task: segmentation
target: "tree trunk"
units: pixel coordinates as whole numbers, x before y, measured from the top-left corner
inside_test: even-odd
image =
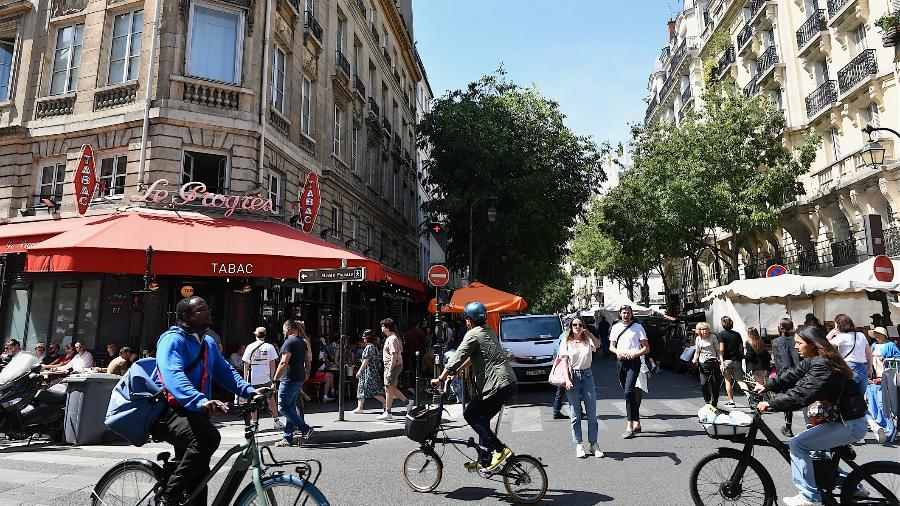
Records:
[[[649,286],[648,279],[649,273],[642,273],[642,279],[641,302],[643,306],[649,306]]]
[[[630,278],[627,280],[627,284],[626,288],[628,295],[629,299],[633,301],[635,300],[634,293],[635,278]]]

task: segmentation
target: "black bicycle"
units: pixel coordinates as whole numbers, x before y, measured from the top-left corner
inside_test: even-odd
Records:
[[[749,426],[720,425],[701,422],[710,437],[744,445],[742,450],[726,447],[719,448],[717,452],[706,456],[695,465],[690,476],[690,491],[694,502],[697,506],[729,503],[775,505],[777,500],[775,485],[765,466],[753,456],[754,446],[767,446],[775,449],[790,464],[790,450],[767,425],[755,406],[767,397],[753,391],[746,382],[738,382],[739,386],[747,393],[753,413],[752,422]],[[851,446],[845,445],[825,451],[822,457],[814,459],[814,472],[824,505],[900,505],[900,463],[888,461],[873,461],[861,465],[854,462],[856,455]],[[841,461],[853,469],[840,485],[839,470]],[[756,437],[760,432],[764,439]]]
[[[447,445],[451,445],[464,455],[470,457],[458,447],[477,449],[479,455],[490,451],[475,442],[474,438],[462,439],[448,437],[442,425],[442,414],[444,410],[444,400],[449,386],[449,379],[439,391],[431,390],[430,395],[437,395],[439,399],[437,406],[417,408],[407,415],[406,426],[406,436],[420,444],[419,448],[412,450],[405,458],[403,464],[403,474],[406,484],[412,489],[418,492],[431,492],[438,486],[442,478],[443,464],[441,458]],[[488,471],[478,466],[473,466],[468,470],[490,480],[502,479],[505,489],[514,501],[523,504],[533,504],[539,502],[547,492],[548,482],[544,464],[537,458],[523,454],[512,454],[503,465],[492,471]],[[495,434],[500,424],[503,411],[502,409],[494,428]],[[441,446],[441,456],[435,449]],[[477,462],[477,458],[470,458],[470,462]]]

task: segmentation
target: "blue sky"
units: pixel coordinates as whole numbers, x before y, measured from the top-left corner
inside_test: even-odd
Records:
[[[502,62],[510,79],[520,84],[535,84],[544,96],[557,101],[567,118],[567,125],[577,133],[591,136],[599,143],[607,140],[613,143],[628,140],[629,134],[628,123],[643,120],[647,80],[655,58],[666,41],[667,23],[671,13],[670,4],[677,13],[681,0],[479,0],[414,0],[414,33],[435,97],[443,95],[447,90],[460,89],[484,74],[494,72]]]

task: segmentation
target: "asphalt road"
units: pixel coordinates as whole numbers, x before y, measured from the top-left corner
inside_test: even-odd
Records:
[[[524,386],[505,413],[499,437],[517,453],[526,453],[540,458],[547,467],[550,489],[543,504],[574,506],[608,503],[639,505],[689,504],[690,500],[687,482],[691,469],[700,458],[729,443],[709,439],[696,420],[696,413],[703,403],[694,379],[667,371],[653,377],[642,405],[644,433],[629,441],[619,438],[624,429],[624,402],[615,375],[615,362],[605,359],[594,364],[598,390],[599,442],[607,457],[576,459],[568,420],[553,420],[549,406],[554,391],[548,386]],[[466,458],[450,446],[443,452],[444,478],[434,493],[424,495],[407,489],[400,470],[403,457],[417,445],[403,436],[369,441],[327,444],[308,447],[275,449],[278,458],[315,458],[323,462],[324,472],[317,484],[335,506],[360,504],[447,505],[467,502],[487,504],[509,503],[502,483],[482,478],[463,469]],[[91,487],[109,466],[127,456],[131,447],[97,448],[34,447],[29,449],[0,447],[0,506],[15,504],[87,504]],[[763,448],[754,453],[773,474],[780,497],[797,494],[790,481],[790,467],[774,450]],[[856,447],[859,462],[874,460],[900,460],[898,446],[876,445],[869,434],[869,443]],[[781,414],[765,417],[773,428],[781,426]],[[472,434],[468,428],[454,430],[453,436],[466,437]],[[221,474],[212,485],[220,483]]]

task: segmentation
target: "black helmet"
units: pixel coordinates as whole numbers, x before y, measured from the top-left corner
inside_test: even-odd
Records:
[[[472,320],[474,325],[479,325],[485,323],[487,318],[487,311],[485,307],[481,302],[474,301],[467,304],[464,309],[464,317]]]

